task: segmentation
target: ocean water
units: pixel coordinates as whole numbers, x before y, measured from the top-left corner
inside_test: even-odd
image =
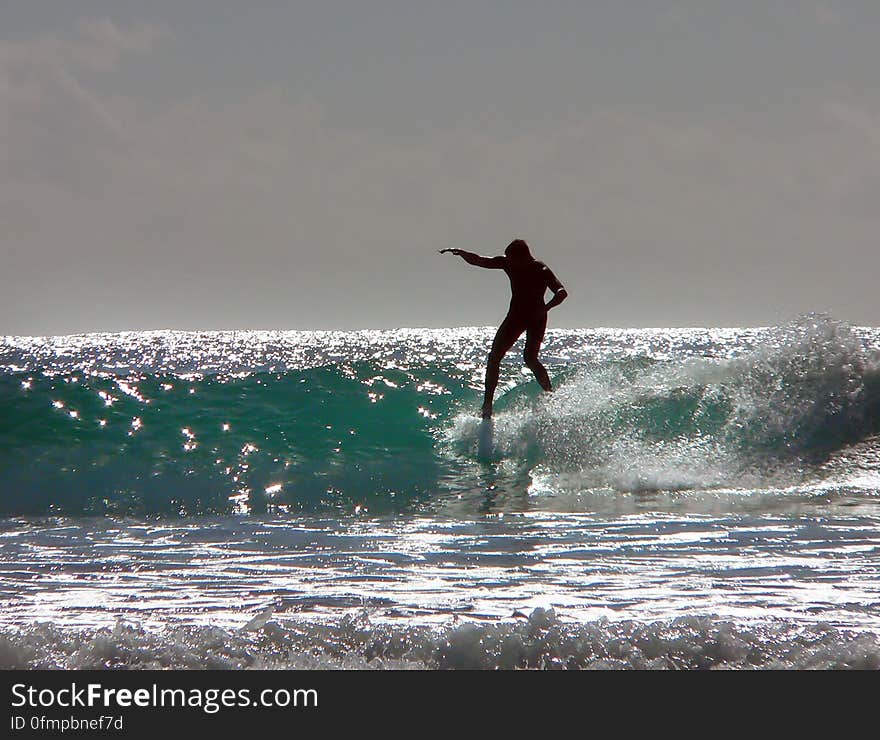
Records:
[[[750,329],[550,330],[542,354],[557,390],[544,395],[520,368],[519,343],[503,365],[495,418],[489,424],[477,419],[490,328],[340,332],[139,332],[58,337],[5,337],[0,344],[0,664],[4,667],[480,667],[485,668],[880,667],[880,329],[849,326],[826,316],[807,316],[780,327]]]

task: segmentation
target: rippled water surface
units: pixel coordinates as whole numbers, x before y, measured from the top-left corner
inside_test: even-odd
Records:
[[[453,520],[417,517],[385,521],[339,522],[331,520],[229,520],[163,525],[98,520],[47,524],[7,522],[3,529],[3,623],[20,624],[39,618],[86,626],[112,625],[119,617],[157,626],[172,621],[241,627],[259,613],[288,618],[329,617],[366,611],[376,619],[435,622],[456,614],[489,621],[552,606],[560,616],[576,620],[613,619],[662,619],[707,614],[737,620],[771,616],[805,622],[820,620],[839,626],[876,628],[880,603],[880,533],[866,512],[832,512],[820,506],[816,511],[787,514],[726,516],[635,513],[617,517],[584,513],[534,512],[482,519]]]

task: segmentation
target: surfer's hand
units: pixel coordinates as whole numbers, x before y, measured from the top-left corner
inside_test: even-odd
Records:
[[[461,256],[464,250],[451,248],[447,248],[439,250],[440,254],[450,253],[456,256]]]

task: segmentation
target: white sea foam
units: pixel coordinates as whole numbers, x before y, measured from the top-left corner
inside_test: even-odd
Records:
[[[604,621],[571,625],[560,621],[552,610],[536,609],[528,617],[496,623],[466,622],[442,628],[372,624],[365,616],[331,623],[282,623],[270,621],[256,630],[233,632],[211,627],[176,627],[154,632],[121,622],[111,629],[78,630],[40,623],[19,631],[0,633],[0,668],[131,669],[185,668],[192,669],[425,669],[731,669],[880,669],[880,640],[876,635],[851,633],[820,624],[805,629],[776,622],[744,626],[709,618],[688,618],[650,624]]]

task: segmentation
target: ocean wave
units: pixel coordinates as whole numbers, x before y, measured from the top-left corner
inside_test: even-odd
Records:
[[[239,337],[211,340],[211,353],[190,335],[6,342],[3,357],[8,371],[0,376],[0,514],[185,514],[315,510],[396,511],[425,505],[440,496],[480,486],[487,466],[493,466],[496,484],[563,490],[673,490],[747,486],[779,488],[820,475],[829,455],[880,433],[880,373],[876,353],[856,330],[829,318],[809,317],[760,335],[723,336],[711,342],[697,334],[606,337],[592,348],[583,333],[570,332],[550,340],[547,355],[558,389],[546,399],[531,392],[534,382],[501,398],[491,426],[477,420],[485,336],[464,330],[432,338],[419,333],[330,334],[321,341],[310,334],[296,350],[279,348],[279,337],[259,335],[259,353]],[[511,389],[523,378],[513,362],[505,366],[504,388]]]
[[[805,627],[776,622],[741,625],[702,616],[650,623],[601,621],[577,624],[560,621],[552,610],[537,609],[517,620],[488,623],[471,621],[439,628],[371,623],[367,614],[330,623],[268,622],[253,629],[234,632],[214,627],[179,626],[150,631],[125,622],[106,629],[74,629],[44,623],[0,634],[0,669],[508,669],[880,669],[880,639],[876,634],[851,632],[821,624]]]

